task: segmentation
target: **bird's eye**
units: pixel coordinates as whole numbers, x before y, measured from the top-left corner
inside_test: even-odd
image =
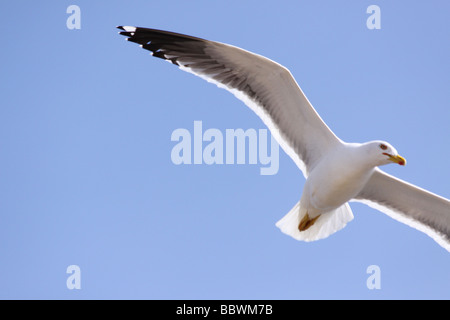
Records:
[[[379,146],[382,150],[386,150],[388,147],[384,144],[380,144]]]

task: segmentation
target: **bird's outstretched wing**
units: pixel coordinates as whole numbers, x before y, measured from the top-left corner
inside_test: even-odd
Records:
[[[355,199],[385,213],[393,218],[425,233],[431,237],[443,247],[450,252],[450,201],[437,195],[394,177],[384,172],[377,168],[366,185],[360,193]]]
[[[190,72],[231,92],[248,106],[260,117],[270,130],[275,139],[303,172],[306,177],[312,169],[329,149],[341,142],[322,120],[307,99],[288,70],[276,62],[261,56],[230,45],[166,31],[136,27],[122,26],[120,34],[128,37],[127,40],[140,44],[142,48],[149,50],[153,56],[167,60],[178,66],[183,70]]]

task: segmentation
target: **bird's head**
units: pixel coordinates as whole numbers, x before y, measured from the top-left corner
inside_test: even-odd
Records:
[[[392,163],[396,163],[403,166],[406,165],[406,159],[399,155],[397,151],[393,146],[388,143],[384,141],[373,141],[368,143],[369,151],[371,155],[375,161],[377,166]]]

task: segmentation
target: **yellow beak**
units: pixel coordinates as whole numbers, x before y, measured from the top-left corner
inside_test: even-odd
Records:
[[[393,162],[403,166],[406,165],[406,159],[399,155],[394,156],[386,153],[383,153],[389,157],[389,160]]]

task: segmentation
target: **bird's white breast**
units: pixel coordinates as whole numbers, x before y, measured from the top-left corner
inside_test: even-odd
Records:
[[[305,184],[302,199],[308,210],[312,214],[318,214],[333,210],[339,207],[357,195],[362,189],[370,177],[373,171],[373,167],[368,166],[364,161],[357,149],[353,147],[343,146],[331,152],[312,170]]]

